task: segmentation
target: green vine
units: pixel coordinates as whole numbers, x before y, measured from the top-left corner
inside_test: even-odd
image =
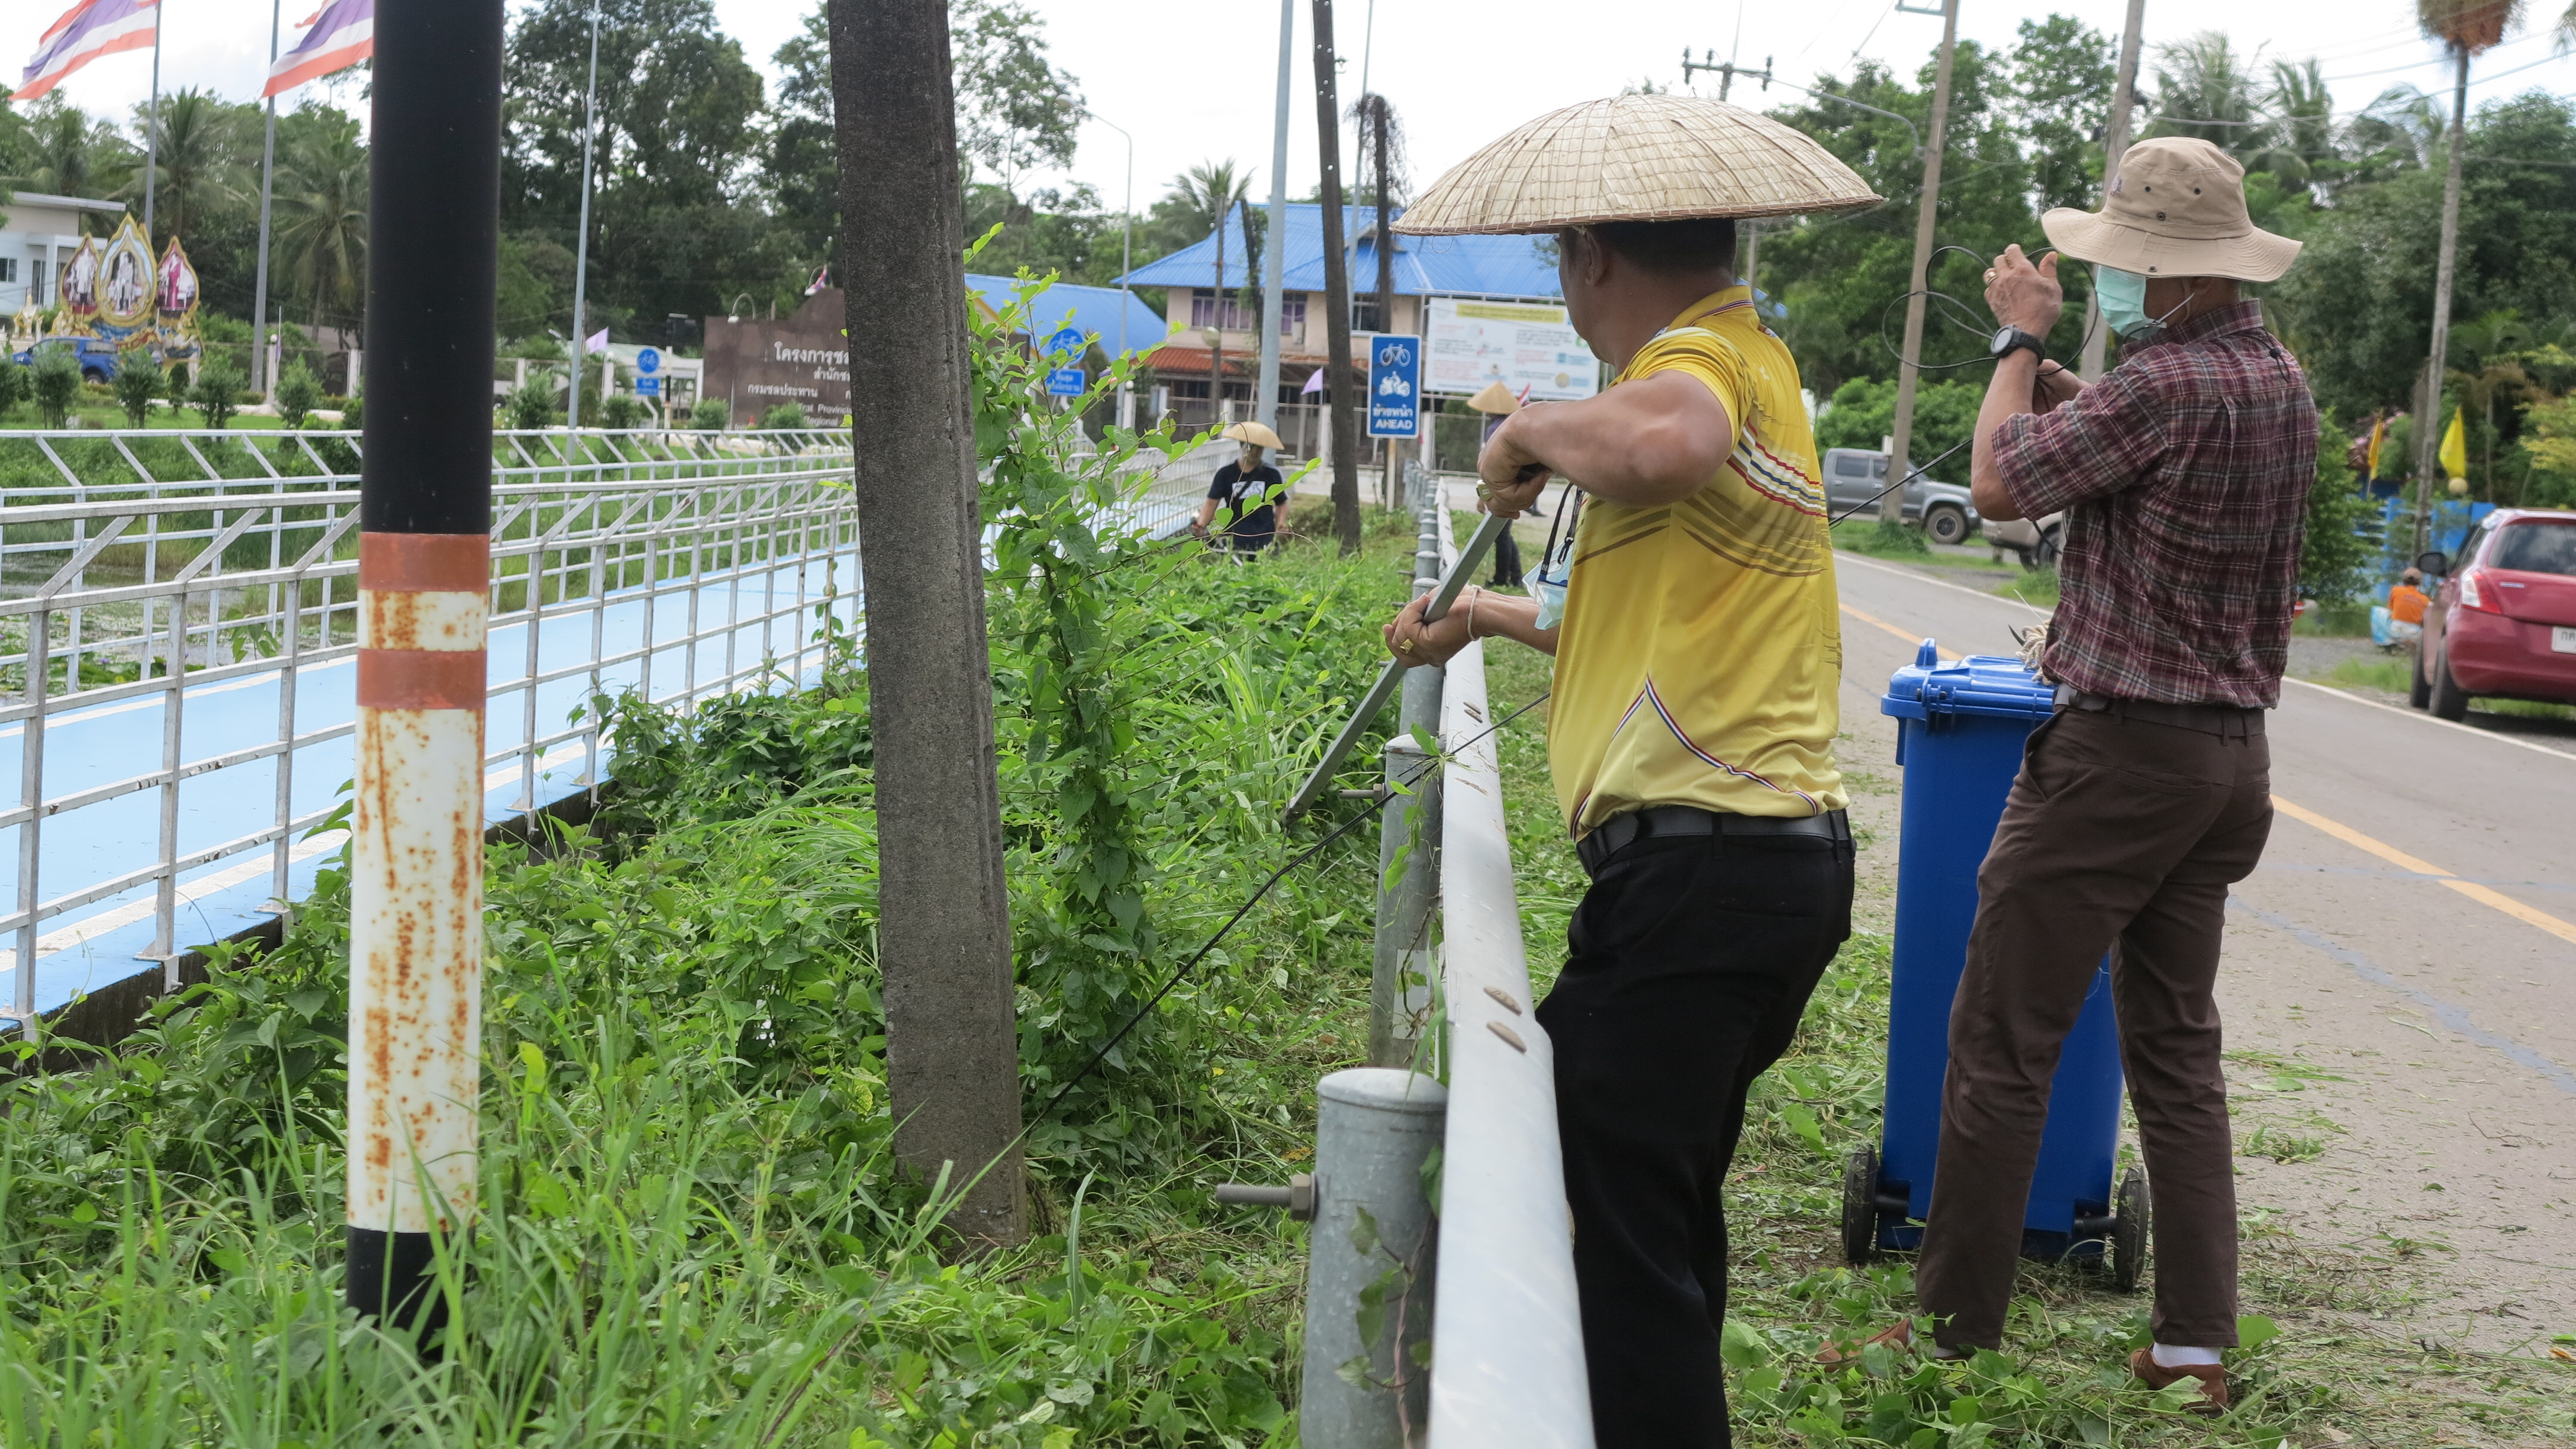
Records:
[[[1082,417],[1132,376],[1133,360],[1112,361],[1081,397],[1058,401],[1044,391],[1052,359],[1031,347],[1033,300],[1054,279],[1021,272],[1014,300],[997,314],[973,316],[974,427],[992,567],[987,576],[994,670],[1002,708],[1021,715],[1021,798],[1052,806],[1012,822],[1022,870],[1038,877],[1039,916],[1020,920],[1020,985],[1037,998],[1023,1009],[1023,1065],[1033,1092],[1064,1079],[1114,1034],[1150,992],[1160,939],[1145,905],[1150,861],[1143,842],[1133,672],[1121,664],[1139,642],[1126,566],[1163,551],[1129,513],[1131,466],[1141,451],[1167,456],[1183,447],[1165,427],[1143,435],[1112,427],[1096,444],[1083,431]],[[1162,1035],[1150,1021],[1126,1039],[1085,1092],[1115,1095],[1112,1080],[1158,1055]]]

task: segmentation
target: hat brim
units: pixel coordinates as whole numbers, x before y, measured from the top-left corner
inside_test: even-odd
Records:
[[[2302,242],[2254,228],[2234,237],[2186,238],[2162,236],[2119,223],[2106,215],[2059,207],[2041,217],[2043,232],[2060,252],[2081,261],[2154,277],[2212,276],[2259,283],[2275,281],[2285,274],[2302,249]]]
[[[1284,444],[1275,431],[1257,422],[1246,421],[1233,424],[1219,435],[1223,438],[1243,443],[1249,443],[1272,449],[1284,448]]]

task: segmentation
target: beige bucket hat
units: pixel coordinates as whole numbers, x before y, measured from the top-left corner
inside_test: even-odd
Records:
[[[1489,414],[1507,415],[1518,411],[1521,405],[1518,396],[1501,381],[1495,380],[1467,400],[1467,407]]]
[[[1714,100],[1666,94],[1615,96],[1567,107],[1528,122],[1444,173],[1394,225],[1395,232],[1418,235],[1541,233],[1605,222],[1789,215],[1854,208],[1882,201],[1857,174],[1808,135],[1762,115]]]
[[[1252,443],[1268,449],[1279,449],[1285,446],[1273,429],[1254,421],[1242,421],[1229,426],[1219,435],[1223,438],[1243,443]]]
[[[2285,274],[2303,243],[2254,228],[2245,202],[2242,165],[2213,143],[2199,138],[2163,137],[2137,142],[2124,152],[2103,211],[2094,213],[2063,207],[2045,213],[2041,224],[2050,242],[2069,257],[2147,276],[2177,277],[2208,276],[2269,283]]]

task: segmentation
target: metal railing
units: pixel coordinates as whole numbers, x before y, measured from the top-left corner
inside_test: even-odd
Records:
[[[175,976],[181,903],[268,877],[271,902],[289,900],[293,867],[336,846],[338,836],[301,840],[335,810],[354,731],[359,434],[151,430],[0,433],[0,742],[14,735],[20,752],[19,802],[0,816],[16,869],[15,906],[1,922],[16,1020],[40,1010],[37,973],[46,956],[150,918],[150,944],[137,954]],[[802,676],[821,661],[813,610],[855,619],[856,541],[847,435],[823,431],[724,433],[554,431],[496,433],[487,788],[514,791],[500,814],[534,810],[601,779],[600,722],[588,701],[629,687],[655,703],[681,703]],[[92,907],[66,930],[45,926]]]

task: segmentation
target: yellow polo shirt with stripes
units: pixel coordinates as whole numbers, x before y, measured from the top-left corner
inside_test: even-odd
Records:
[[[1679,370],[1702,382],[1720,400],[1735,431],[1735,451],[1708,487],[1672,505],[1641,509],[1590,497],[1583,505],[1559,635],[1549,733],[1551,769],[1570,830],[1578,839],[1615,814],[1644,806],[1678,804],[1756,816],[1806,816],[1844,807],[1847,799],[1832,755],[1841,662],[1837,595],[1821,473],[1794,362],[1784,344],[1760,323],[1744,286],[1704,297],[1640,349],[1616,382]]]

